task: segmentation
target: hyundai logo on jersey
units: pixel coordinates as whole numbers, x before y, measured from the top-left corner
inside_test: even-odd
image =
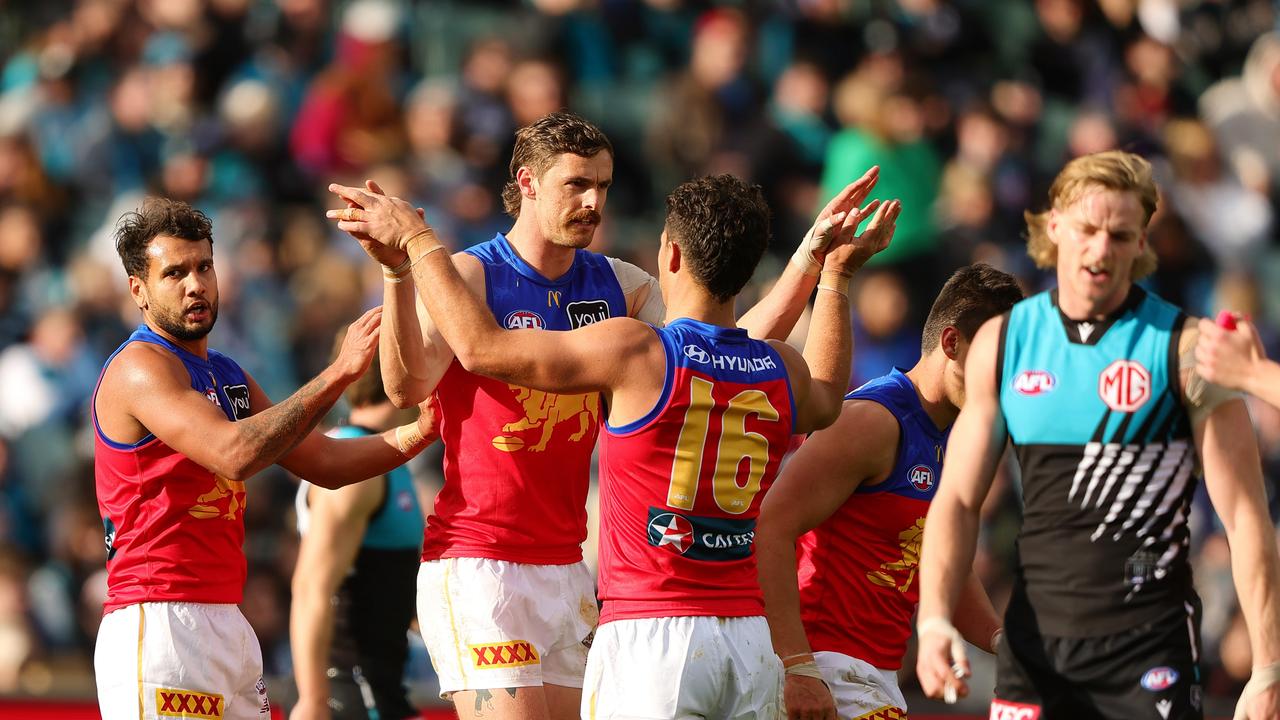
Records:
[[[674,513],[665,508],[649,507],[648,539],[649,544],[693,559],[711,561],[727,561],[750,557],[756,521],[690,516]]]
[[[507,329],[545,329],[545,323],[542,317],[535,312],[524,310],[517,310],[509,313],[504,320],[504,324]]]
[[[1023,395],[1034,396],[1050,392],[1056,387],[1056,379],[1051,372],[1040,370],[1024,370],[1014,379],[1014,389]]]
[[[1166,666],[1162,666],[1149,669],[1141,678],[1141,686],[1145,689],[1152,692],[1158,692],[1166,689],[1176,684],[1179,678],[1179,673],[1173,668]]]
[[[684,354],[690,359],[700,363],[705,364],[710,361],[710,355],[705,349],[693,344],[689,344],[684,347]]]

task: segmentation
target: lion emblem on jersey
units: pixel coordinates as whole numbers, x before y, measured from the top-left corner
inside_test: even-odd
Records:
[[[514,452],[524,448],[533,453],[545,451],[558,425],[569,423],[572,428],[576,420],[576,430],[567,438],[571,442],[579,442],[588,434],[599,412],[599,397],[597,393],[563,395],[535,390],[516,385],[509,385],[524,413],[524,417],[518,421],[505,424],[500,435],[493,437],[492,444],[496,449],[506,452]],[[528,443],[536,433],[536,442]]]
[[[220,517],[227,520],[234,520],[241,516],[247,504],[247,496],[244,482],[229,480],[220,476],[214,476],[214,486],[196,498],[196,503],[189,508],[188,513],[196,518],[205,519]]]
[[[879,586],[894,588],[901,592],[907,592],[916,576],[925,524],[925,518],[921,517],[912,525],[899,534],[899,545],[903,555],[899,560],[881,564],[879,570],[867,573],[867,580]]]

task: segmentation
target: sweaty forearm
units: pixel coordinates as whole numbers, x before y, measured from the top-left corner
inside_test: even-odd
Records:
[[[234,476],[228,479],[243,480],[275,462],[304,439],[337,400],[351,380],[342,376],[331,366],[283,401],[261,412],[233,424],[236,434],[234,454],[238,459],[231,471]]]
[[[416,291],[410,278],[406,282],[384,282],[384,309],[379,345],[380,368],[385,391],[392,403],[399,408],[408,408],[422,401],[433,389],[446,368],[434,368],[432,360],[439,354],[436,348],[426,343],[416,311]]]
[[[500,359],[504,354],[501,344],[503,330],[498,326],[487,306],[472,294],[441,244],[429,230],[411,241],[408,248],[417,291],[434,323],[464,367],[474,372],[480,372],[489,361]]]
[[[780,276],[768,293],[739,319],[738,326],[747,330],[750,336],[757,339],[767,339],[786,340],[802,314],[818,281],[818,274],[807,274],[793,263],[788,263]]]
[[[959,599],[970,573],[976,546],[978,523],[977,513],[968,511],[960,503],[940,495],[933,502],[927,516],[919,572],[921,587],[918,618],[922,619],[937,617],[951,620],[955,614]]]
[[[782,657],[786,657],[810,651],[800,614],[800,600],[797,582],[797,565],[794,541],[789,542],[783,538],[770,535],[761,535],[756,542],[760,581],[765,601],[766,614],[775,653]]]
[[[843,397],[847,390],[852,351],[851,321],[847,288],[848,278],[835,273],[823,273],[816,299],[812,319],[803,354],[811,375],[811,395],[816,393],[829,418],[822,428],[833,422],[838,415]]]
[[[969,643],[994,654],[995,649],[992,645],[993,636],[1000,628],[1002,623],[981,583],[975,574],[971,572],[965,584],[957,603],[953,625]]]
[[[1270,526],[1259,519],[1237,520],[1237,525],[1229,536],[1233,577],[1248,632],[1255,667],[1280,661],[1280,575],[1273,531]]]

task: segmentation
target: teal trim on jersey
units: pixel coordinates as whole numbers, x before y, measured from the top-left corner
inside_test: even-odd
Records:
[[[386,486],[383,500],[378,510],[370,519],[361,546],[365,548],[386,549],[415,549],[421,547],[424,525],[424,521],[411,476],[406,466],[402,465],[386,473]],[[341,426],[331,431],[330,436],[337,438],[354,438],[373,434],[364,428],[352,426]]]
[[[1154,296],[1137,289],[1143,295],[1108,326],[1100,322],[1095,332],[1103,333],[1093,345],[1070,341],[1059,309],[1050,292],[1041,293],[1014,305],[1006,324],[998,368],[1000,405],[1010,437],[1016,446],[1039,445],[1083,445],[1091,442],[1137,444],[1167,441],[1188,435],[1177,376],[1171,374],[1172,346],[1180,330],[1181,310]],[[1104,392],[1112,398],[1112,408],[1103,399]],[[1118,366],[1123,360],[1137,365]]]

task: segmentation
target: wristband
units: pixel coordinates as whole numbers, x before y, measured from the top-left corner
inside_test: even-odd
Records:
[[[428,441],[416,422],[400,426],[395,429],[397,447],[401,454],[410,457],[414,455],[428,445]]]
[[[799,676],[811,678],[826,682],[820,671],[819,667],[813,659],[805,662],[792,665],[784,669],[784,676]]]
[[[1280,682],[1280,661],[1264,666],[1254,667],[1249,680],[1242,691],[1234,712],[1233,720],[1245,720],[1248,716],[1247,704],[1251,698]]]
[[[1002,642],[1004,633],[1003,628],[997,628],[992,634],[989,643],[990,651],[993,655],[997,653],[999,644]]]
[[[401,279],[410,273],[411,269],[411,262],[406,252],[406,258],[400,263],[394,267],[382,265],[383,275],[386,280],[397,283],[401,282]]]
[[[825,290],[839,294],[847,298],[848,296],[848,288],[850,276],[834,271],[823,271],[820,276],[820,280],[817,286],[819,290]]]
[[[784,669],[786,669],[806,663],[810,663],[816,661],[812,652],[805,652],[791,655],[781,658]]]

